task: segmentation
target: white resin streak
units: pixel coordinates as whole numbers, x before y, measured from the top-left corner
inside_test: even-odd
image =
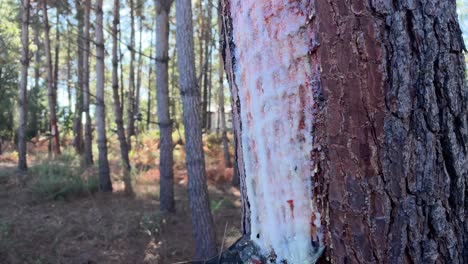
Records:
[[[245,164],[247,190],[251,212],[251,239],[256,242],[267,256],[274,251],[278,263],[282,260],[286,260],[290,263],[312,263],[313,257],[312,236],[318,236],[311,226],[311,219],[317,231],[320,227],[320,215],[313,207],[311,181],[313,174],[313,162],[311,158],[312,144],[312,128],[314,99],[310,83],[312,76],[311,63],[307,54],[309,49],[310,37],[304,28],[307,20],[306,12],[299,12],[309,1],[269,0],[231,0],[231,10],[234,42],[236,46],[235,56],[237,63],[235,71],[241,105],[242,141]]]

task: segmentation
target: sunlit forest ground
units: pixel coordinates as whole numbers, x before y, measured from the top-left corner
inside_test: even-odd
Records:
[[[14,147],[9,145],[0,159],[0,256],[2,263],[173,263],[194,260],[194,246],[191,231],[190,212],[186,193],[187,173],[184,162],[185,158],[182,144],[175,145],[175,179],[176,213],[171,215],[163,215],[159,213],[159,205],[158,136],[153,132],[137,136],[131,154],[133,170],[132,175],[132,183],[135,195],[131,197],[125,195],[119,156],[119,145],[116,137],[110,138],[109,152],[114,190],[113,194],[97,193],[97,166],[86,170],[80,169],[80,160],[72,150],[70,139],[62,140],[63,146],[69,146],[59,158],[53,159],[48,157],[48,138],[35,138],[28,143],[30,169],[26,177],[16,173],[17,152],[13,151]],[[204,136],[204,146],[212,214],[215,221],[219,248],[232,244],[240,235],[240,195],[238,189],[231,186],[232,168],[224,168],[221,141],[215,134]],[[177,141],[178,133],[173,137]]]

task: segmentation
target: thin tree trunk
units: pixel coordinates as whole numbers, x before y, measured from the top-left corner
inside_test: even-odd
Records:
[[[156,71],[157,101],[158,123],[160,131],[160,211],[175,212],[174,192],[173,181],[174,176],[173,167],[172,119],[170,119],[169,106],[168,71],[169,32],[169,14],[173,0],[156,0],[155,2],[157,11],[156,16]]]
[[[129,150],[132,148],[131,141],[132,136],[135,135],[135,122],[134,118],[135,110],[135,97],[134,99],[135,91],[135,79],[134,75],[135,69],[134,70],[135,52],[135,13],[134,0],[130,0],[130,16],[131,20],[130,37],[130,55],[131,53],[130,62],[129,85],[128,94],[127,117],[127,138]]]
[[[177,48],[173,49],[173,54],[169,63],[171,63],[171,90],[169,99],[171,120],[173,120],[177,121],[176,97],[177,83],[176,73],[176,69],[177,65],[176,64]]]
[[[296,263],[313,263],[322,255],[320,262],[343,263],[467,263],[466,249],[468,228],[466,224],[468,160],[466,146],[468,135],[468,91],[465,78],[464,46],[457,18],[455,1],[442,0],[429,4],[425,1],[358,1],[338,3],[334,1],[278,1],[260,5],[255,0],[222,0],[225,64],[232,93],[237,159],[241,181],[244,234],[259,247],[265,258]]]
[[[153,61],[151,58],[149,63],[148,84],[148,93],[147,95],[148,99],[147,108],[146,129],[148,130],[150,129],[151,119],[152,114],[151,113],[152,103],[151,105],[152,99],[152,85],[153,75],[152,77],[153,71]],[[154,57],[153,56],[153,39],[154,35],[153,33],[153,29],[155,25],[155,20],[153,20],[151,28],[150,54],[150,58]]]
[[[205,163],[202,140],[202,133],[200,125],[200,92],[197,81],[195,67],[195,63],[191,1],[189,0],[176,0],[176,26],[177,24],[176,44],[178,52],[178,65],[180,76],[179,80],[183,106],[183,117],[185,129],[185,139],[186,161],[188,176],[188,192],[192,221],[192,228],[196,243],[196,254],[198,259],[206,259],[217,253],[213,219],[211,213],[206,180]]]
[[[67,42],[67,54],[66,58],[67,70],[66,81],[67,79],[67,90],[68,110],[68,116],[72,116],[72,101],[71,82],[72,84],[71,77],[71,60],[72,62],[71,55],[71,42],[69,39]],[[70,25],[71,24],[67,23],[67,33],[70,34]]]
[[[208,97],[209,72],[210,50],[211,43],[210,38],[211,40],[211,1],[207,1],[207,7],[206,5],[207,13],[205,18],[205,11],[202,16],[204,22],[203,27],[203,34],[202,36],[204,44],[204,50],[200,51],[205,54],[201,57],[204,58],[202,72],[203,86],[202,113],[202,122],[203,122],[202,126],[205,130],[205,132],[209,132],[209,118]]]
[[[55,156],[61,154],[60,148],[60,144],[58,127],[57,123],[56,104],[56,92],[54,88],[54,80],[52,63],[51,50],[50,36],[49,32],[50,26],[49,27],[48,17],[47,4],[46,0],[42,0],[42,8],[44,28],[44,41],[46,57],[47,69],[48,100],[50,121],[51,143],[51,150]]]
[[[87,167],[93,165],[92,142],[92,124],[91,117],[89,112],[90,100],[89,77],[89,65],[90,43],[90,24],[91,4],[91,0],[85,0],[85,13],[84,28],[85,26],[84,35],[83,65],[83,110],[85,117],[85,128],[84,151],[84,166]]]
[[[113,42],[112,53],[112,84],[113,92],[114,108],[115,120],[117,127],[117,132],[120,145],[121,155],[122,160],[124,169],[124,174],[125,192],[128,194],[132,194],[133,192],[131,184],[130,173],[131,167],[129,157],[129,152],[125,134],[124,126],[123,121],[123,115],[119,94],[118,57],[118,42],[117,38],[118,34],[118,27],[120,23],[120,0],[114,0],[113,19],[112,37]]]
[[[232,164],[229,149],[229,142],[227,137],[226,122],[225,118],[224,93],[224,88],[223,75],[224,71],[223,66],[223,61],[222,56],[220,56],[220,60],[219,75],[220,79],[219,84],[219,95],[218,102],[220,110],[221,133],[222,137],[223,150],[225,165],[227,168],[231,168]],[[233,185],[238,186],[239,184],[239,178],[234,175],[232,181]]]
[[[55,54],[54,63],[54,91],[54,99],[56,103],[56,107],[58,108],[57,103],[58,84],[59,74],[60,60],[59,62],[60,48],[60,30],[59,11],[57,7],[56,10],[56,29],[55,34],[56,32],[55,43],[55,49],[54,56]]]
[[[100,189],[105,192],[112,191],[112,184],[110,178],[110,173],[107,152],[107,148],[106,127],[105,123],[104,80],[105,69],[104,60],[105,53],[104,52],[103,21],[103,12],[102,8],[103,0],[96,0],[96,7],[96,60],[96,122],[97,128],[98,148],[99,156],[98,154],[99,170],[99,179]]]
[[[125,107],[124,109],[125,103],[124,104],[125,99],[125,95],[124,78],[123,60],[123,56],[124,56],[121,49],[121,45],[120,42],[118,46],[119,50],[119,54],[120,70],[120,99],[121,105],[120,105],[122,113],[124,113]],[[122,30],[120,25],[118,32],[119,39],[121,39]],[[120,13],[119,11],[119,15],[120,17]]]
[[[19,103],[18,107],[19,112],[18,141],[18,169],[21,171],[27,171],[27,152],[26,139],[27,111],[27,82],[29,62],[29,27],[30,5],[30,0],[23,0],[22,5],[22,20],[21,41],[22,43],[21,60],[22,67],[21,72],[21,77],[19,89]]]
[[[82,123],[83,101],[83,88],[84,84],[83,79],[83,51],[84,47],[83,32],[84,23],[83,16],[83,8],[80,0],[75,0],[75,6],[77,11],[76,18],[78,22],[78,32],[77,41],[78,45],[77,54],[77,78],[78,84],[76,88],[75,95],[75,113],[73,129],[74,133],[74,146],[77,153],[81,155],[83,154],[84,148]]]
[[[139,114],[140,112],[140,103],[141,83],[141,73],[143,61],[142,52],[142,40],[143,22],[143,18],[140,11],[142,7],[138,6],[139,13],[139,33],[140,31],[139,38],[139,52],[137,68],[137,78],[136,82],[135,101],[135,109],[134,111],[135,115]],[[139,127],[137,126],[135,133],[138,133]]]

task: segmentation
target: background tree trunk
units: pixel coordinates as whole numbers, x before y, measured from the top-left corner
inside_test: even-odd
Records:
[[[77,41],[78,45],[77,52],[77,85],[75,95],[75,115],[73,128],[74,140],[74,146],[77,153],[81,155],[83,154],[84,148],[82,123],[83,101],[83,88],[84,84],[83,79],[83,51],[84,47],[83,32],[84,23],[83,16],[83,8],[80,0],[75,0],[75,6],[77,11],[76,16],[78,23],[78,32]]]
[[[135,97],[134,99],[135,91],[135,79],[134,75],[135,71],[134,67],[135,55],[135,24],[134,20],[135,14],[134,0],[130,0],[130,11],[131,25],[130,32],[131,30],[130,41],[130,66],[128,95],[127,116],[127,136],[129,151],[132,147],[131,142],[131,138],[135,133],[135,126],[134,128],[135,122],[134,118],[135,112]]]
[[[253,6],[256,1],[223,0],[223,15],[225,63],[233,96],[236,149],[243,197],[245,232],[259,247],[272,249],[278,258],[313,260],[320,255],[321,244],[327,247],[322,262],[348,263],[466,263],[466,247],[468,228],[466,221],[466,190],[468,170],[466,152],[468,109],[466,105],[468,94],[465,79],[464,45],[461,36],[454,1],[444,0],[429,4],[424,1],[357,1],[339,4],[332,1],[305,1],[269,3]],[[287,228],[303,228],[310,231],[308,250],[292,242],[287,249],[275,243],[274,231],[264,228],[281,219],[281,207],[291,210],[291,217],[284,223]],[[313,197],[298,198],[311,204],[312,209],[300,210],[296,199],[290,199],[302,188],[277,188],[270,184],[268,192],[262,192],[262,182],[292,183],[303,176]],[[285,150],[294,143],[310,154],[295,158],[290,156],[277,162],[271,160],[279,149]],[[313,213],[310,222],[298,225],[301,215],[309,210]],[[271,65],[281,65],[292,71],[287,76],[273,69]],[[283,203],[274,208],[262,203],[278,198]],[[290,137],[291,143],[282,144],[279,138]],[[296,175],[289,181],[280,178],[287,174]],[[256,62],[256,75],[250,68],[254,58]],[[272,98],[271,89],[281,96]],[[287,170],[278,175],[274,171],[283,169]],[[282,87],[287,87],[287,93],[281,94]],[[267,213],[268,219],[258,217]],[[275,109],[268,104],[274,101]],[[296,240],[299,233],[292,233]],[[249,13],[256,14],[246,19]]]
[[[144,18],[142,14],[142,6],[137,6],[137,15],[139,19],[139,43],[138,48],[139,46],[139,53],[137,65],[137,77],[136,81],[135,102],[135,107],[134,114],[136,115],[140,113],[140,101],[141,85],[142,81],[141,74],[143,62],[142,50],[142,46],[143,24],[143,20]],[[138,133],[140,128],[138,125],[140,120],[137,120],[138,122],[135,133]],[[138,3],[141,4],[143,3]]]
[[[61,151],[60,146],[59,134],[57,122],[56,103],[56,93],[54,85],[53,67],[52,64],[51,49],[49,29],[50,29],[48,18],[47,4],[46,0],[42,0],[41,7],[42,5],[42,9],[44,28],[44,41],[46,57],[47,67],[47,77],[48,93],[49,115],[50,115],[51,149],[54,155],[60,155]]]
[[[19,113],[18,136],[18,169],[21,171],[27,171],[27,157],[26,134],[25,136],[27,121],[27,84],[29,61],[29,27],[30,5],[30,0],[22,0],[22,20],[21,41],[22,43],[21,60],[22,67],[21,72],[21,77],[19,91],[19,103],[18,107]]]
[[[168,65],[169,59],[168,55],[169,47],[169,16],[170,10],[173,0],[155,0],[156,8],[156,71],[157,101],[158,123],[160,131],[160,211],[175,212],[174,191],[173,151],[172,130],[172,122],[169,111]]]
[[[176,44],[178,56],[178,61],[180,90],[183,106],[183,117],[185,129],[185,139],[186,161],[188,176],[188,193],[191,212],[193,233],[195,237],[196,245],[196,255],[198,259],[206,259],[216,254],[216,243],[213,219],[211,213],[206,182],[205,166],[205,162],[202,143],[202,134],[200,124],[200,90],[197,83],[195,68],[191,0],[176,0],[176,23],[177,27],[176,40]]]
[[[104,61],[104,48],[103,25],[103,12],[102,8],[103,0],[97,0],[96,3],[96,72],[96,122],[97,128],[98,148],[99,156],[98,154],[99,168],[99,177],[100,189],[105,192],[112,191],[112,184],[110,178],[109,164],[107,154],[107,144],[106,131],[105,118],[104,85],[104,72],[105,68]]]
[[[147,95],[148,99],[147,108],[146,126],[146,130],[149,132],[152,121],[152,103],[153,97],[152,99],[153,84],[152,82],[154,77],[153,76],[153,59],[150,59],[149,63],[148,82],[148,86]],[[155,22],[155,18],[152,22],[150,33],[151,34],[150,47],[150,58],[154,57],[153,56],[154,38],[154,32]]]
[[[123,122],[123,115],[119,94],[118,57],[118,29],[120,22],[120,0],[114,0],[113,18],[112,37],[113,41],[112,52],[112,82],[113,94],[114,108],[115,120],[117,127],[117,132],[118,138],[120,145],[121,156],[124,170],[124,174],[125,192],[129,194],[133,193],[130,176],[131,164],[130,166],[129,153],[125,133]]]
[[[84,40],[83,63],[83,109],[85,117],[85,129],[84,152],[84,163],[85,167],[93,166],[92,141],[92,122],[91,117],[89,112],[90,100],[89,75],[89,65],[90,43],[90,24],[91,4],[91,0],[85,0],[85,16],[84,27],[85,27],[84,34]]]

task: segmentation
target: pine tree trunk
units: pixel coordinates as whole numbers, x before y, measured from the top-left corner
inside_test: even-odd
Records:
[[[134,111],[135,115],[139,114],[140,112],[140,103],[141,83],[141,72],[143,63],[142,50],[142,40],[143,22],[143,18],[141,14],[141,12],[138,13],[140,13],[139,18],[139,33],[140,31],[139,38],[139,52],[137,68],[137,78],[136,82],[135,101],[135,109]],[[139,128],[137,124],[135,133],[138,133]],[[139,5],[138,10],[141,10],[141,7]]]
[[[153,82],[152,84],[153,78],[153,61],[154,60],[150,59],[149,66],[147,95],[148,99],[147,106],[146,131],[147,129],[149,131],[151,123],[152,118],[151,120],[152,112],[151,114],[152,104],[152,94],[153,86],[152,88]],[[155,20],[153,20],[151,28],[150,53],[150,58],[154,57],[153,56],[153,48],[154,44],[153,37],[154,37],[153,30],[155,26]]]
[[[222,56],[220,55],[219,76],[219,95],[218,99],[221,128],[221,135],[223,147],[223,153],[224,157],[225,167],[232,168],[232,164],[229,149],[229,142],[227,136],[226,122],[225,118],[226,116],[225,112],[224,97],[224,65]],[[233,185],[238,186],[239,184],[239,178],[234,175],[232,181]],[[222,50],[221,49],[219,54],[222,54]]]
[[[26,139],[27,113],[27,84],[29,61],[29,27],[30,5],[30,0],[23,0],[22,7],[22,21],[21,40],[22,44],[21,57],[21,64],[22,64],[20,85],[19,90],[19,101],[18,108],[19,112],[18,131],[18,169],[21,171],[27,171],[27,154]]]
[[[85,26],[84,35],[83,67],[83,110],[85,117],[85,122],[84,155],[84,163],[85,167],[93,166],[92,141],[92,122],[91,117],[89,111],[90,102],[89,71],[89,65],[90,43],[90,24],[91,4],[91,0],[85,0],[85,13],[84,28]]]
[[[54,75],[53,73],[54,79],[54,99],[56,103],[56,107],[58,108],[57,101],[58,86],[60,61],[59,59],[60,51],[60,28],[59,30],[60,25],[59,16],[59,11],[57,7],[56,9],[56,27],[55,34],[56,32],[55,40],[54,65]]]
[[[118,49],[119,53],[120,69],[120,99],[121,105],[120,105],[122,113],[124,113],[125,107],[124,109],[125,103],[124,104],[125,99],[125,95],[124,78],[123,59],[123,54],[121,49],[121,45],[119,42]],[[122,34],[121,29],[119,29],[118,34],[119,39],[122,39]]]
[[[157,101],[158,123],[160,131],[160,210],[164,212],[175,212],[173,177],[174,179],[173,162],[172,120],[170,118],[169,107],[168,66],[169,60],[168,56],[169,46],[169,14],[173,0],[155,0],[156,8],[156,71]]]
[[[134,67],[135,55],[135,20],[134,22],[135,13],[134,0],[130,0],[130,11],[131,25],[130,32],[131,30],[130,39],[130,55],[131,53],[130,62],[130,66],[128,95],[127,116],[127,138],[129,150],[132,148],[131,141],[132,136],[135,135],[135,122],[134,118],[135,112],[135,77],[134,75],[135,71]]]
[[[114,110],[115,120],[117,127],[117,132],[118,138],[120,145],[121,156],[123,164],[124,170],[124,174],[125,192],[129,194],[133,193],[130,176],[131,165],[130,165],[128,145],[126,139],[123,121],[123,115],[119,94],[118,57],[118,42],[117,38],[118,34],[118,27],[120,23],[120,0],[114,0],[113,18],[112,37],[113,42],[112,51],[112,84],[113,92]]]
[[[84,148],[82,123],[83,101],[83,56],[84,42],[83,37],[84,31],[83,8],[80,0],[75,0],[76,14],[76,19],[78,22],[78,32],[77,41],[78,45],[77,52],[77,84],[75,95],[75,108],[73,129],[74,139],[73,144],[77,153],[81,155],[83,154]]]
[[[110,178],[110,173],[107,152],[107,148],[106,127],[105,123],[104,80],[105,69],[104,58],[105,55],[104,50],[103,21],[103,12],[102,8],[103,0],[97,0],[96,3],[96,56],[96,123],[97,129],[98,151],[99,175],[99,181],[100,189],[105,192],[109,192],[112,191],[112,184]]]
[[[208,105],[209,97],[209,64],[210,60],[211,34],[211,15],[212,13],[211,8],[211,3],[209,0],[206,5],[207,13],[205,18],[205,12],[202,12],[203,21],[204,21],[202,32],[203,32],[202,36],[204,44],[204,50],[200,51],[205,55],[201,57],[204,58],[203,65],[202,73],[203,85],[202,114],[203,117],[202,120],[203,123],[201,127],[205,129],[205,132],[209,132],[210,127],[209,126],[210,119],[209,112],[209,103]]]
[[[71,89],[72,85],[71,76],[71,67],[72,69],[71,62],[72,62],[71,55],[71,42],[69,39],[67,42],[67,53],[66,57],[67,71],[66,77],[67,87],[68,110],[67,114],[70,118],[72,115],[72,94]],[[70,23],[67,22],[67,34],[70,34]]]
[[[222,0],[225,64],[232,92],[238,168],[241,176],[245,234],[262,250],[278,261],[285,260],[289,263],[314,263],[324,249],[321,262],[348,263],[467,263],[466,185],[468,172],[466,146],[468,138],[468,91],[465,81],[464,45],[457,19],[455,1],[358,1],[338,3],[334,1],[286,1],[270,2]]]
[[[180,90],[183,106],[183,117],[185,129],[185,139],[186,161],[188,176],[188,192],[190,208],[191,208],[192,226],[196,244],[196,254],[198,259],[206,259],[216,254],[216,243],[213,220],[210,208],[206,179],[205,168],[205,162],[202,141],[202,133],[200,125],[200,90],[198,86],[195,69],[195,63],[191,1],[189,0],[176,0],[176,23],[177,27],[176,42],[178,57],[178,61]]]
[[[48,17],[47,4],[46,0],[42,0],[41,4],[43,17],[44,29],[44,41],[46,57],[47,69],[48,100],[50,121],[51,143],[51,150],[54,155],[60,155],[60,144],[58,127],[57,123],[56,102],[56,93],[54,85],[54,79],[52,62],[50,36],[49,32],[50,26],[49,27]]]

